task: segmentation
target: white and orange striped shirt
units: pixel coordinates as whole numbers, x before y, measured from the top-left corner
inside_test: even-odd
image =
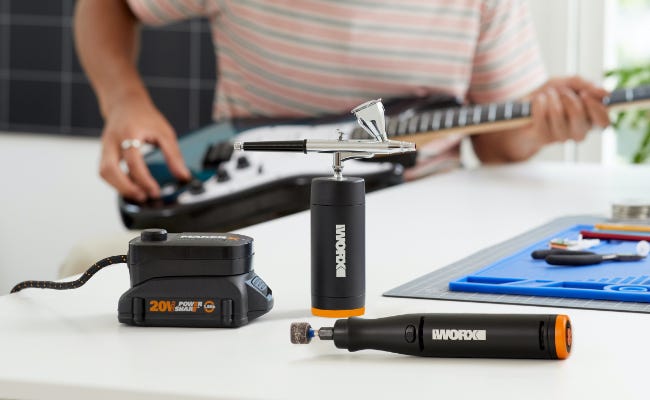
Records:
[[[497,102],[521,97],[542,84],[546,77],[525,2],[517,0],[128,0],[133,12],[145,23],[158,25],[192,17],[207,17],[211,23],[218,69],[214,114],[216,120],[251,117],[317,116],[327,114],[344,113],[368,99],[419,96],[441,93],[452,95],[468,103]]]

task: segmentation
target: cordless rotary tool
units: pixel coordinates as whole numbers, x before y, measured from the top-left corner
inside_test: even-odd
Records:
[[[315,330],[307,323],[291,323],[290,340],[295,344],[308,344],[314,336],[324,340],[333,340],[336,348],[347,349],[351,352],[367,349],[379,350],[408,355],[430,357],[497,358],[542,359],[565,359],[569,356],[572,345],[572,330],[570,321],[567,315],[499,314],[441,314],[410,314],[374,319],[350,318],[337,320],[333,327],[325,327]]]

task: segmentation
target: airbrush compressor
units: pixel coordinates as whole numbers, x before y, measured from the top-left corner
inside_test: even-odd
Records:
[[[343,177],[343,162],[350,159],[371,158],[377,155],[397,154],[415,151],[415,143],[388,140],[385,130],[384,107],[380,100],[372,100],[357,107],[352,111],[361,127],[372,136],[372,140],[344,140],[340,131],[338,140],[319,140],[240,142],[234,144],[235,150],[252,151],[263,151],[333,153],[333,176],[312,179],[310,200],[311,220],[311,289],[312,313],[317,316],[328,317],[346,317],[363,315],[365,311],[365,181],[360,177]]]

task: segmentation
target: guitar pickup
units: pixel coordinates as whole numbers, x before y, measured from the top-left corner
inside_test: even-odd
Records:
[[[219,142],[209,146],[204,155],[202,163],[204,169],[214,169],[218,168],[221,163],[225,162],[230,160],[233,152],[233,147],[232,143],[228,142]]]

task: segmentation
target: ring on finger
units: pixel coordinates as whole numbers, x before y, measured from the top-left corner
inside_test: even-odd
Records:
[[[132,148],[139,149],[142,145],[143,144],[141,140],[137,139],[126,139],[122,141],[120,145],[122,150],[125,151]]]

